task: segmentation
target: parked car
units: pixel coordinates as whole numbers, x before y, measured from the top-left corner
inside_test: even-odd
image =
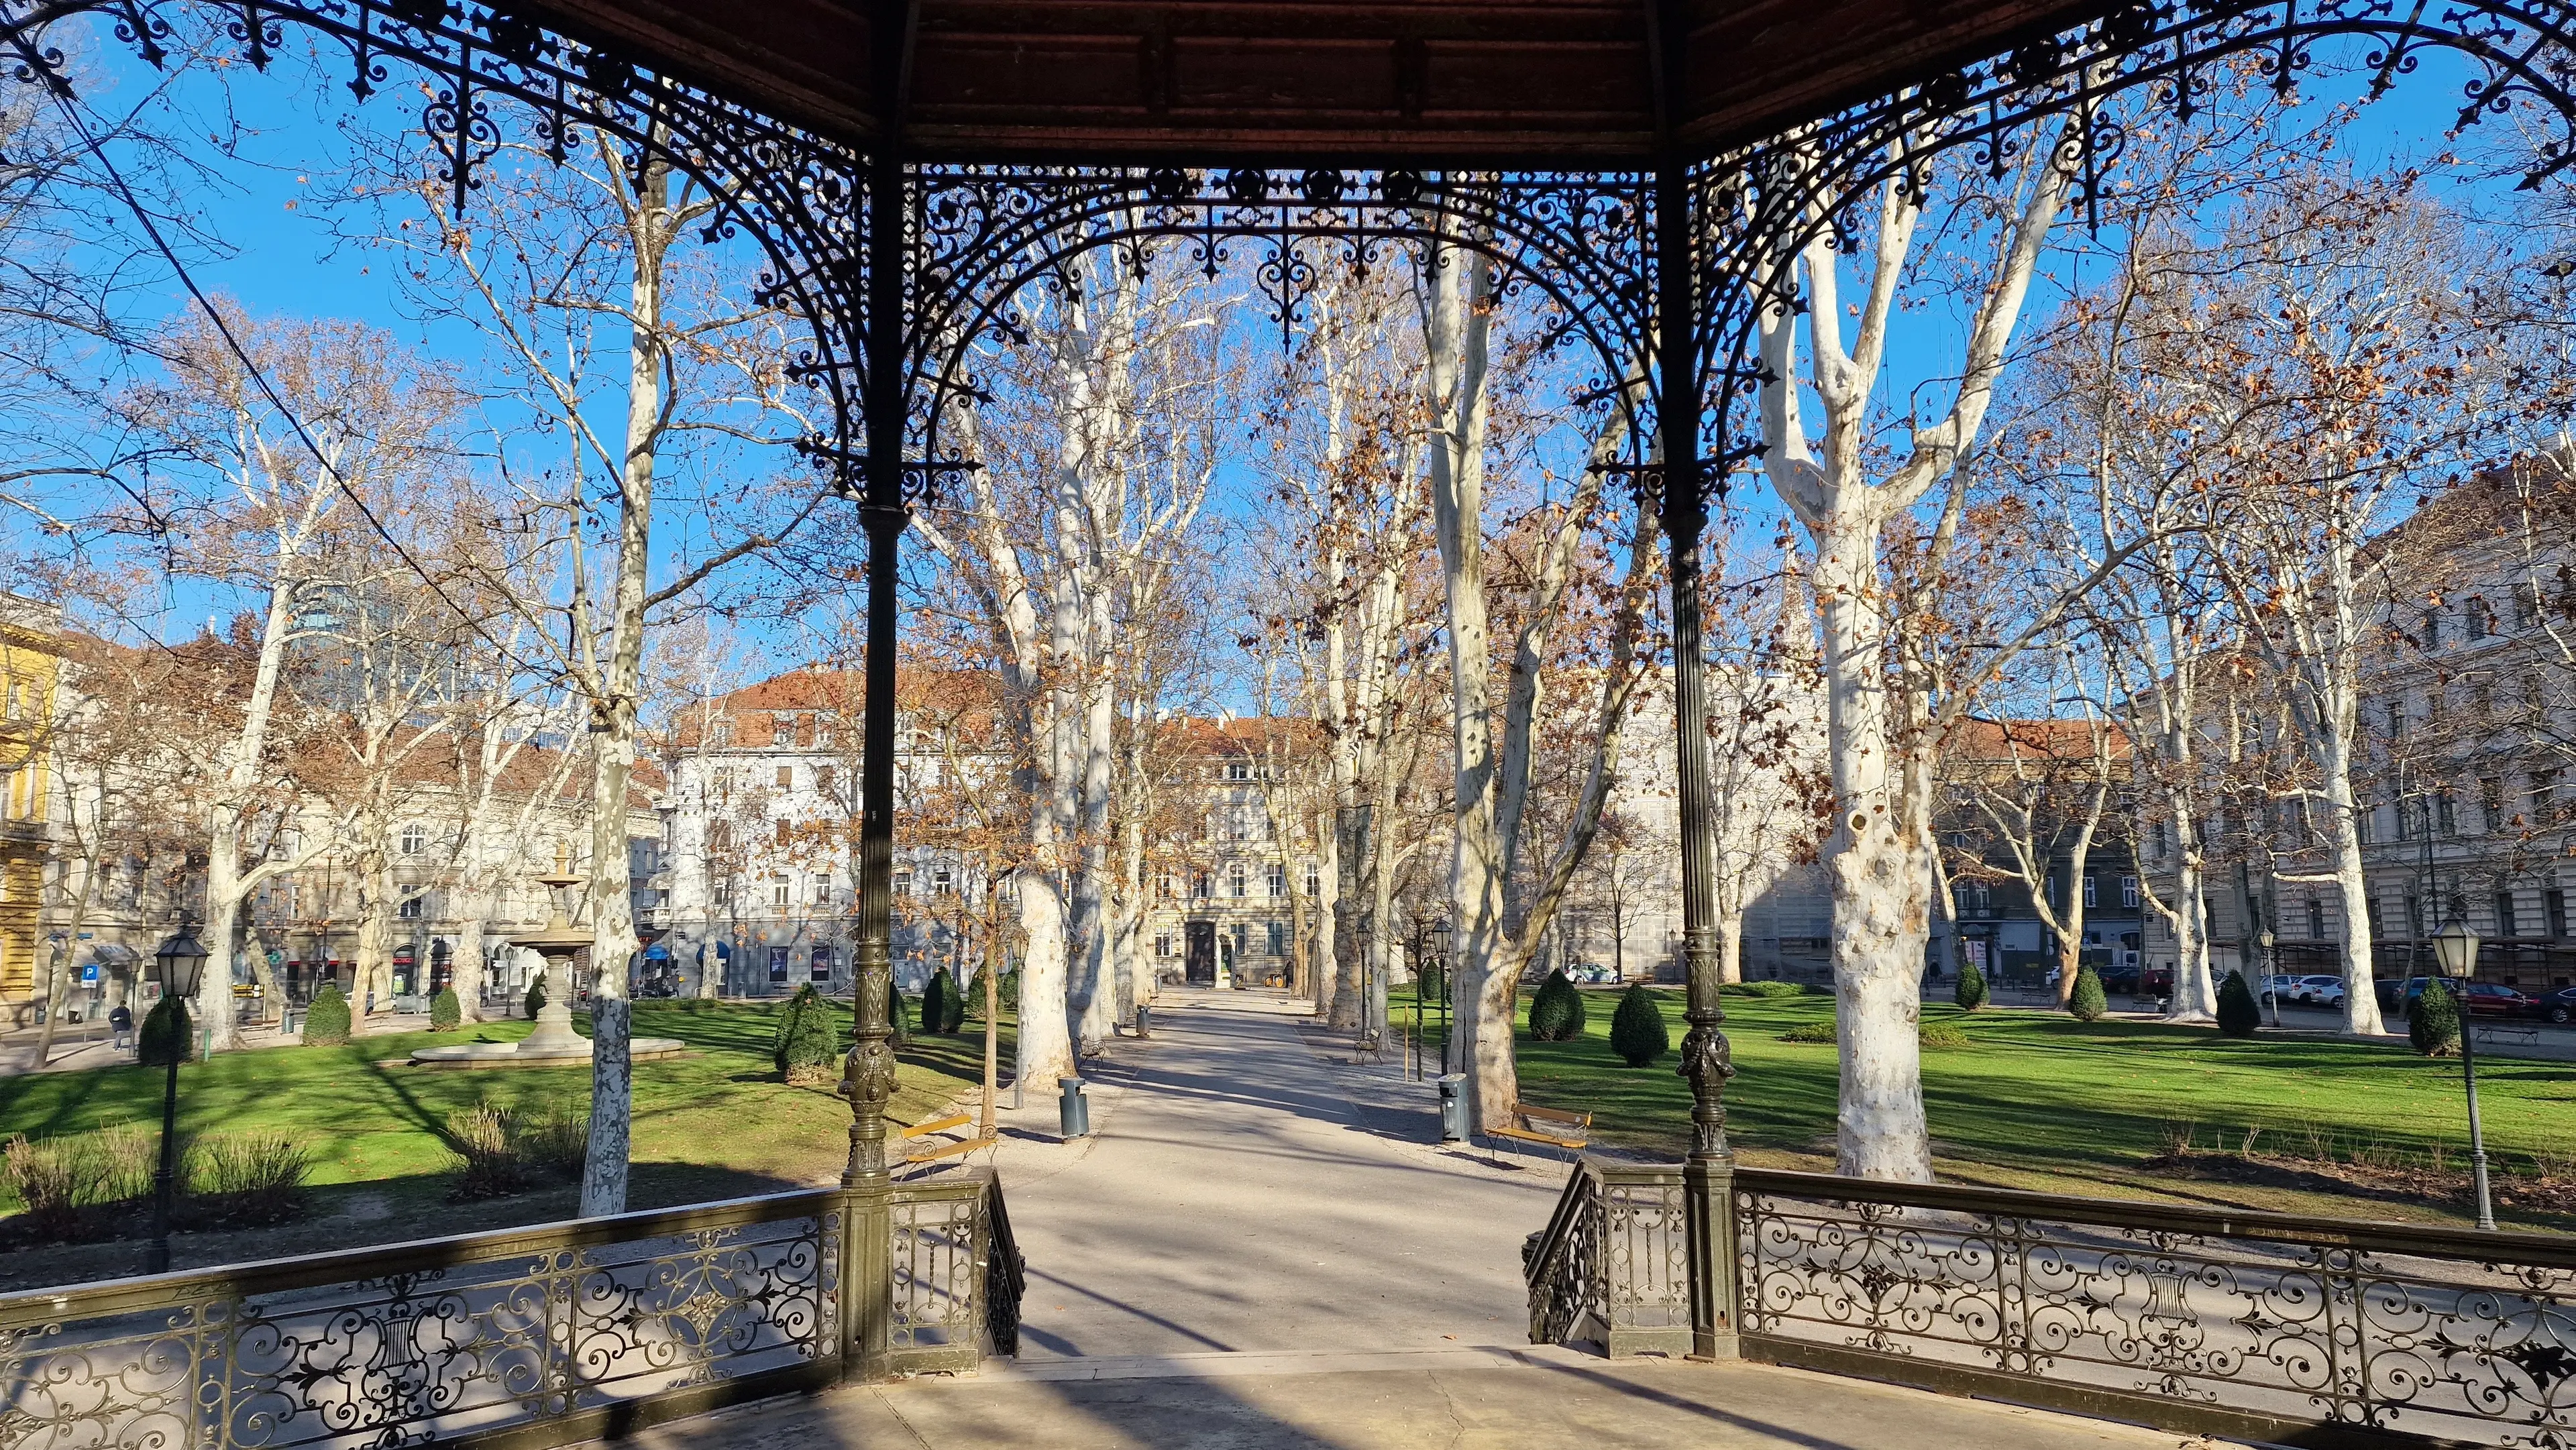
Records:
[[[2496,983],[2472,982],[2467,985],[2467,1005],[2472,1014],[2517,1017],[2537,1016],[2542,1008],[2539,1001],[2515,988]]]
[[[2140,971],[2136,965],[2123,966],[2109,966],[2097,968],[2097,974],[2106,994],[2124,994],[2135,995],[2140,989]]]
[[[2496,983],[2471,981],[2465,985],[2464,1004],[2472,1015],[2515,1017],[2539,1015],[2543,1009],[2540,1002],[2515,988]],[[2379,984],[2383,1010],[2394,1010],[2400,999],[2409,1013],[2433,978],[2415,975],[2398,984],[2394,979],[2382,979]]]
[[[2543,994],[2538,999],[2539,1014],[2554,1024],[2564,1025],[2576,1020],[2576,985],[2557,989]]]
[[[2285,994],[2288,1001],[2316,1005],[2341,1005],[2346,992],[2345,986],[2340,976],[2329,974],[2312,974],[2292,978]]]

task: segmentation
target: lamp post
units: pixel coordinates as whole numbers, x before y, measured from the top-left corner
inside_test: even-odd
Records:
[[[2433,938],[2435,964],[2457,1006],[2472,1152],[2471,1161],[2478,1227],[2489,1231],[2495,1229],[2478,1103],[2473,1050],[2474,1035],[2467,998],[2467,980],[2474,970],[2481,939],[2456,915]]]
[[[1453,934],[1452,925],[1445,917],[1430,926],[1428,931],[1430,958],[1436,965],[1440,981],[1440,1015],[1441,1075],[1446,1076],[1450,1071],[1450,1051],[1452,974],[1450,968],[1450,952]]]
[[[2270,1000],[2272,1027],[2280,1027],[2278,991],[2275,961],[2276,936],[2267,923],[2257,933],[2254,940],[2258,955],[2257,965],[2260,972],[2261,990]]]
[[[185,1006],[195,992],[208,953],[184,923],[160,944],[154,955],[165,1000],[171,1003],[179,1031],[163,1039],[168,1053],[158,1165],[155,1172],[153,1227],[146,1272],[166,1273],[170,1266],[169,1233],[177,1167],[175,1124],[179,1061],[185,1056],[192,1033]]]

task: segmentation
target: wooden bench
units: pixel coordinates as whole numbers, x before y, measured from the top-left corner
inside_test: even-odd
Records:
[[[973,1121],[971,1115],[960,1113],[947,1118],[901,1127],[901,1136],[907,1139],[919,1137],[963,1126]]]
[[[2525,1045],[2539,1045],[2540,1030],[2537,1024],[2502,1022],[2474,1025],[2472,1030],[2477,1042],[2483,1045],[2505,1040]]]
[[[1488,1138],[1526,1141],[1578,1152],[1588,1144],[1588,1133],[1593,1118],[1589,1112],[1577,1113],[1547,1108],[1515,1101],[1509,1109],[1513,1125],[1486,1127]],[[1551,1127],[1569,1131],[1550,1131]]]

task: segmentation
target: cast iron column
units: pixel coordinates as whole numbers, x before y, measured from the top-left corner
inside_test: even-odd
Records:
[[[902,288],[905,262],[906,176],[897,143],[912,11],[905,0],[889,0],[874,7],[872,33],[874,91],[882,127],[868,172],[864,422],[867,449],[861,517],[868,541],[858,926],[854,951],[855,1037],[840,1089],[851,1103],[850,1154],[844,1174],[844,1378],[875,1381],[888,1377],[892,1287],[890,1190],[885,1113],[895,1087],[896,1063],[892,1048],[890,927],[896,721],[897,570],[901,536],[908,523],[903,458],[905,407]]]
[[[1668,151],[1658,167],[1655,186],[1658,414],[1662,461],[1660,508],[1668,546],[1672,593],[1678,825],[1680,834],[1688,1025],[1678,1071],[1691,1085],[1693,1137],[1684,1172],[1694,1357],[1732,1357],[1736,1351],[1731,1185],[1733,1158],[1724,1135],[1723,1087],[1734,1071],[1720,1003],[1714,897],[1715,854],[1708,798],[1709,760],[1700,599],[1705,504],[1698,446],[1701,378],[1694,336],[1696,296],[1689,173],[1679,157]]]

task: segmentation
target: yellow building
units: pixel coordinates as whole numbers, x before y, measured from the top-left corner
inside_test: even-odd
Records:
[[[22,1022],[39,987],[36,969],[42,944],[39,925],[49,833],[48,730],[53,717],[62,653],[53,611],[33,601],[0,594],[0,1010]]]

